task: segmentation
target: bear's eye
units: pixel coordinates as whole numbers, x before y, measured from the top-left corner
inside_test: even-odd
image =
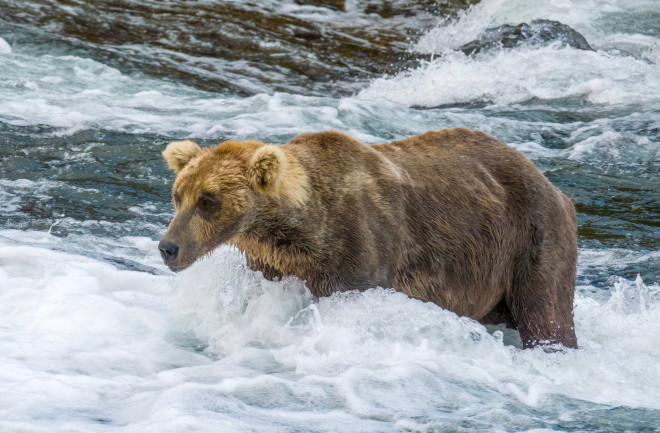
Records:
[[[214,215],[220,210],[220,204],[217,198],[212,196],[204,195],[199,198],[198,203],[198,210],[202,216],[206,218],[210,218]]]

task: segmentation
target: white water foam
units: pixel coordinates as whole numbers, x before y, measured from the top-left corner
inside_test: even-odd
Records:
[[[420,53],[440,53],[419,67],[388,77],[375,80],[358,95],[364,99],[383,98],[410,106],[433,107],[443,105],[487,102],[502,105],[538,100],[553,100],[567,98],[583,99],[594,105],[625,106],[656,109],[660,106],[660,66],[654,63],[656,47],[660,44],[660,36],[654,28],[631,28],[624,23],[607,18],[616,14],[644,17],[647,13],[657,13],[657,1],[638,1],[627,4],[625,10],[617,1],[599,0],[574,2],[561,0],[528,2],[518,1],[484,0],[461,13],[456,21],[441,24],[428,32],[418,42],[415,49]],[[454,50],[466,43],[477,39],[486,28],[507,23],[512,24],[527,23],[536,18],[557,20],[584,33],[591,45],[600,50],[595,52],[563,47],[559,44],[543,47],[522,47],[468,56]]]
[[[386,109],[375,108],[363,101],[353,99],[339,100],[277,93],[273,95],[260,94],[249,98],[226,97],[180,85],[125,75],[115,69],[93,60],[72,56],[57,56],[47,55],[35,57],[17,53],[0,63],[0,73],[7,78],[0,83],[0,120],[17,125],[43,124],[63,129],[62,134],[69,134],[80,129],[98,127],[111,130],[206,137],[216,137],[231,133],[235,137],[250,136],[269,129],[273,136],[291,136],[310,129],[323,130],[334,128],[353,132],[371,139],[357,128],[369,116],[380,110],[385,117]]]
[[[351,292],[314,300],[299,279],[270,282],[248,269],[237,252],[225,247],[176,277],[121,270],[86,257],[18,243],[0,232],[0,357],[0,429],[4,431],[138,431],[142,432],[225,431],[300,429],[308,431],[396,431],[401,428],[416,431],[441,430],[468,418],[471,427],[485,431],[528,430],[537,422],[521,408],[547,409],[563,398],[605,405],[660,410],[660,367],[654,360],[660,356],[660,286],[619,279],[602,301],[579,292],[576,302],[576,327],[581,349],[551,354],[538,350],[523,351],[503,344],[500,330],[489,334],[482,325],[390,290],[374,289],[362,293]],[[155,242],[145,239],[141,247],[156,261]],[[26,236],[46,242],[57,241],[43,234],[26,232]],[[568,407],[560,415],[565,421],[581,415]]]
[[[358,96],[365,99],[384,98],[410,106],[432,107],[451,104],[484,102],[502,105],[507,105],[534,100],[552,100],[566,98],[582,98],[593,104],[615,106],[620,105],[660,107],[660,67],[632,57],[616,57],[603,52],[594,52],[556,46],[538,48],[524,48],[487,53],[471,57],[459,52],[452,52],[425,63],[421,67],[404,72],[396,76],[376,79]]]
[[[61,129],[55,134],[66,135],[85,128],[99,128],[123,132],[144,133],[182,137],[250,139],[257,138],[281,143],[302,132],[336,129],[350,133],[370,144],[418,134],[423,131],[445,127],[483,123],[471,113],[427,113],[411,110],[397,103],[367,100],[351,97],[336,99],[277,93],[271,95],[261,94],[246,98],[228,97],[201,91],[181,85],[126,75],[115,69],[92,60],[73,56],[44,56],[36,57],[15,53],[9,62],[0,62],[0,74],[7,76],[7,80],[0,82],[0,120],[14,125],[47,125]],[[88,153],[83,149],[74,154],[81,158]]]

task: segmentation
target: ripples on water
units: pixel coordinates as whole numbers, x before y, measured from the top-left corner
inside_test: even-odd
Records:
[[[1,431],[379,431],[656,431],[660,424],[660,41],[660,10],[655,0],[574,2],[472,1],[279,1],[249,2],[209,1],[0,1],[0,418]],[[245,268],[235,252],[224,248],[175,279],[161,264],[155,247],[173,212],[168,198],[172,179],[159,154],[166,142],[189,136],[208,146],[224,139],[256,138],[281,144],[300,132],[333,128],[347,131],[370,143],[393,140],[430,130],[458,126],[484,130],[522,151],[575,202],[579,220],[580,259],[575,314],[581,350],[554,354],[518,350],[515,332],[480,325],[393,292],[381,289],[314,300],[297,279],[271,284]],[[574,30],[586,38],[587,47],[574,42]]]

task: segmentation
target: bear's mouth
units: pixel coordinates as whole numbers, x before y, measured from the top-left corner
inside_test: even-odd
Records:
[[[181,266],[166,264],[170,270],[176,273],[180,272],[190,267],[190,264]]]

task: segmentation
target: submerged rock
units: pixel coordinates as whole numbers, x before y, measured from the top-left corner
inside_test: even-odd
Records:
[[[516,26],[507,24],[486,30],[481,34],[480,38],[462,46],[460,50],[469,55],[496,48],[513,48],[524,44],[534,46],[545,46],[559,41],[564,45],[583,50],[593,50],[584,37],[578,32],[569,26],[557,21],[542,19],[537,19],[528,23],[522,23]]]

